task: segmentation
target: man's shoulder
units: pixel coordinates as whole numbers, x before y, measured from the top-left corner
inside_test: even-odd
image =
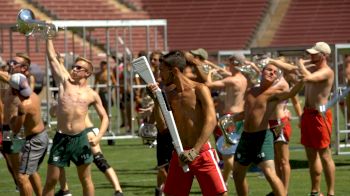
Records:
[[[86,93],[88,93],[89,95],[93,95],[97,94],[96,91],[91,88],[92,87],[87,86],[85,87]]]
[[[194,82],[194,89],[197,91],[202,91],[204,89],[210,89],[207,87],[208,86],[203,83],[200,83]]]

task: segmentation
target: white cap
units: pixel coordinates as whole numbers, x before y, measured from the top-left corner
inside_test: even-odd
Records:
[[[323,42],[318,42],[311,48],[306,50],[308,53],[313,54],[324,53],[322,54],[330,55],[331,53],[331,49],[329,45],[327,43]]]
[[[27,79],[26,76],[20,73],[14,73],[16,74],[12,74],[9,81],[10,86],[15,89],[18,90],[23,97],[29,97],[31,95],[32,91],[32,89],[30,87]]]

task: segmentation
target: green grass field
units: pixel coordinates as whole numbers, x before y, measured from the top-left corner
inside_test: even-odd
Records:
[[[123,140],[116,140],[116,144],[112,146],[107,145],[107,141],[102,141],[102,148],[106,158],[116,171],[122,186],[124,192],[126,196],[131,196],[135,195],[148,196],[154,195],[154,188],[156,184],[156,153],[154,148],[149,148],[148,145],[143,145],[141,139],[125,139]],[[296,125],[296,121],[293,121],[293,131],[291,145],[291,163],[292,169],[289,195],[293,196],[308,195],[310,188],[310,181],[305,153],[302,147],[299,143],[300,137],[300,132]],[[336,195],[341,196],[346,196],[350,195],[350,155],[333,155],[336,165]],[[266,180],[258,173],[248,173],[248,181],[250,189],[250,195],[255,196],[263,196],[270,192],[270,188]],[[0,195],[12,196],[13,195],[20,195],[15,190],[14,184],[7,170],[4,159],[0,159]],[[93,164],[92,169],[93,179],[96,191],[96,195],[103,195],[105,196],[113,194],[113,189],[103,174]],[[67,176],[71,192],[76,196],[82,195],[82,190],[79,182],[74,164],[67,168]],[[46,173],[47,163],[46,159],[39,170],[44,184]],[[190,195],[202,195],[195,179]],[[235,195],[234,184],[232,178],[229,182],[229,195]],[[325,194],[326,190],[324,177],[322,177],[322,185],[321,189]]]

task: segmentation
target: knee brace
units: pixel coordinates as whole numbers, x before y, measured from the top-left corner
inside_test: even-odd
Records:
[[[95,165],[96,165],[98,169],[104,173],[105,173],[106,170],[110,168],[110,166],[107,162],[107,160],[106,160],[101,152],[97,153],[97,154],[93,156]]]

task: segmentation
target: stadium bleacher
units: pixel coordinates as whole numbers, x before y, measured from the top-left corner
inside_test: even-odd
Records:
[[[79,0],[75,1],[63,0],[29,0],[28,2],[53,20],[111,20],[134,19],[166,19],[168,23],[167,34],[169,49],[179,49],[188,50],[201,47],[214,54],[219,50],[247,49],[253,39],[262,20],[271,3],[269,0],[214,0],[192,1],[180,0],[176,1],[168,0],[124,0],[115,1],[99,0]],[[348,21],[350,4],[350,0],[335,0],[331,1],[323,0],[312,1],[292,0],[290,5],[272,40],[270,46],[290,46],[309,45],[320,40],[332,43],[346,43],[350,40],[347,34],[350,22]],[[13,46],[10,50],[9,31],[2,29],[1,34],[1,55],[6,59],[10,57],[9,51],[13,52],[26,50],[27,45],[36,47],[31,47],[30,54],[38,63],[43,63],[42,56],[43,42],[32,39],[27,40],[21,35],[14,33]],[[136,55],[140,50],[146,50],[146,28],[133,28],[130,33],[128,28],[119,28],[117,36],[124,36],[123,40]],[[24,5],[8,0],[0,0],[0,5],[3,9],[0,19],[0,24],[14,24],[18,12]],[[93,52],[92,56],[95,56],[106,48],[106,33],[104,29],[91,29],[91,37],[87,37],[100,49]],[[164,49],[163,29],[157,27],[157,33],[154,28],[150,28],[150,49]],[[110,47],[114,48],[116,31],[110,30]],[[63,43],[57,39],[59,50],[63,51]],[[75,39],[75,46],[82,45],[81,40]],[[132,5],[128,10],[127,5]]]
[[[316,42],[321,40],[331,44],[334,43],[348,43],[350,40],[348,33],[350,29],[350,23],[348,19],[350,16],[350,12],[347,11],[350,9],[350,1],[346,0],[334,0],[330,1],[324,0],[314,1],[292,0],[291,4],[284,18],[281,23],[271,44],[271,46],[286,46],[295,45],[293,46],[311,45]]]
[[[180,49],[189,50],[195,48],[201,47],[206,49],[210,52],[221,50],[243,49],[247,47],[255,31],[269,4],[269,0],[216,0],[190,1],[180,0],[176,1],[166,0],[149,0],[145,1],[141,0],[128,0],[128,1],[148,12],[151,18],[164,18],[168,20],[168,44],[171,49]]]

